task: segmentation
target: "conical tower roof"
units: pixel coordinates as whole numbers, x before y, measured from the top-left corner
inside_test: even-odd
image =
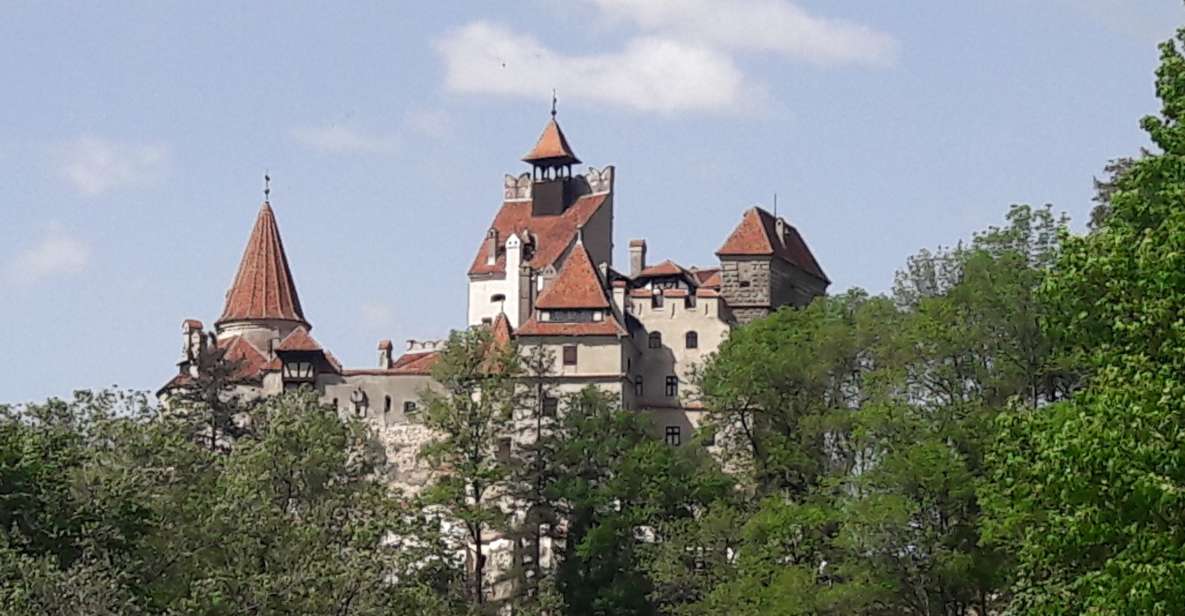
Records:
[[[274,320],[294,321],[310,327],[305,319],[283,246],[274,213],[269,203],[265,201],[261,206],[235,278],[227,294],[225,308],[217,324],[245,321]]]
[[[553,114],[544,129],[533,149],[524,156],[522,160],[532,164],[545,166],[568,165],[577,164],[581,162],[575,155],[567,141]]]

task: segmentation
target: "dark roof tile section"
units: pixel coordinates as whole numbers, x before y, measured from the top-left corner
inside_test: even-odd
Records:
[[[784,224],[783,233],[780,238],[777,232],[777,219],[768,212],[757,206],[746,211],[741,222],[734,230],[716,254],[720,256],[775,256],[826,282],[829,281],[796,228],[788,223]]]
[[[535,303],[536,308],[545,309],[605,309],[611,307],[598,273],[582,243],[577,243],[568,256],[554,281],[544,290]]]
[[[307,326],[280,236],[274,213],[268,203],[264,202],[260,209],[235,278],[227,295],[224,311],[218,322],[265,320],[280,320],[297,321]]]
[[[492,227],[497,230],[497,238],[509,238],[511,234],[517,234],[526,244],[528,233],[534,244],[530,253],[524,255],[525,263],[536,269],[541,269],[555,263],[572,242],[578,231],[598,211],[608,198],[608,193],[580,197],[560,215],[548,216],[533,216],[531,201],[505,201],[495,217]],[[504,246],[499,245],[494,264],[487,263],[487,250],[484,238],[469,270],[469,275],[505,273],[506,267]]]
[[[579,164],[580,160],[575,155],[558,123],[553,116],[548,122],[534,147],[521,159],[525,162],[536,164],[566,165]]]

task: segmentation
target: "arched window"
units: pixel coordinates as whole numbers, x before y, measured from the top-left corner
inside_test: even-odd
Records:
[[[698,333],[694,331],[690,331],[685,334],[685,348],[690,349],[698,349]]]
[[[658,349],[662,347],[662,338],[660,332],[653,332],[649,334],[648,340],[648,344],[649,348],[654,349]]]

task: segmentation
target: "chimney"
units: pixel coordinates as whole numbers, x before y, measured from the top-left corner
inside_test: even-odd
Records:
[[[203,331],[203,323],[195,319],[187,319],[182,323],[183,345],[183,352],[179,364],[188,367],[195,377],[196,375],[198,360],[207,347],[207,338]]]
[[[487,232],[486,245],[486,261],[487,265],[492,265],[496,263],[497,255],[497,250],[498,234],[497,229],[492,228]]]
[[[646,257],[647,247],[645,239],[635,239],[629,241],[630,267],[630,276],[636,278],[646,266]]]
[[[388,338],[380,341],[378,345],[379,357],[379,368],[388,369],[392,366],[392,356],[393,344]]]

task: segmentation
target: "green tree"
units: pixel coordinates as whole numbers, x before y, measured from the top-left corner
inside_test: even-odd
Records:
[[[1185,30],[1163,45],[1155,87],[1162,104],[1161,115],[1144,118],[1142,124],[1158,150],[1132,161],[1110,186],[1109,210],[1091,234],[1066,239],[1062,255],[1044,290],[1050,309],[1047,321],[1052,332],[1069,343],[1073,357],[1087,369],[1087,383],[1070,401],[1045,408],[1020,410],[1000,420],[1000,435],[990,456],[994,480],[984,493],[992,514],[991,538],[1017,553],[1020,565],[1013,612],[1045,614],[1094,613],[1123,614],[1167,614],[1179,612],[1185,600],[1185,516],[1183,502],[1185,435],[1185,231],[1185,60],[1181,50]]]
[[[452,332],[431,375],[441,389],[428,388],[421,394],[426,404],[422,422],[437,436],[421,447],[420,454],[439,470],[425,494],[425,502],[442,508],[463,527],[473,554],[470,570],[470,599],[476,606],[486,602],[486,556],[483,543],[490,528],[506,528],[507,522],[503,506],[512,488],[509,480],[513,414],[516,398],[516,377],[521,369],[515,345],[498,343],[487,327]]]

